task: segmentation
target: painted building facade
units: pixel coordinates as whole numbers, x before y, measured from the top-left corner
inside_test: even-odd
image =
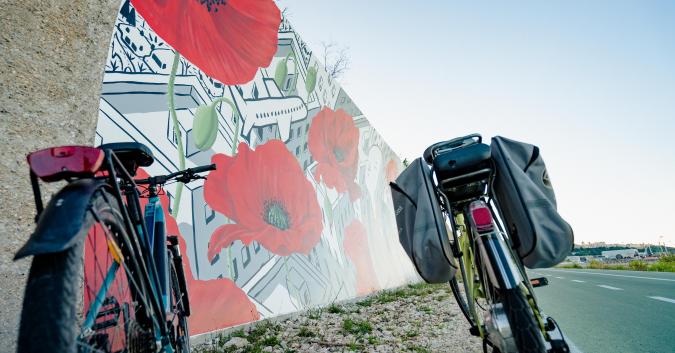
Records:
[[[272,1],[259,1],[248,7],[240,2],[198,2],[175,9],[161,1],[125,1],[121,4],[105,69],[95,144],[135,140],[150,147],[157,161],[144,171],[151,175],[170,173],[182,169],[216,162],[218,169],[210,173],[207,180],[183,185],[166,185],[163,201],[176,222],[169,224],[169,233],[179,233],[186,260],[193,313],[190,322],[193,335],[321,305],[408,283],[418,278],[398,240],[388,184],[402,168],[400,160],[372,126],[344,90],[329,75]],[[222,21],[228,21],[227,34],[203,35],[218,29]],[[169,20],[175,17],[183,18],[183,24]],[[172,16],[179,10],[187,16]]]

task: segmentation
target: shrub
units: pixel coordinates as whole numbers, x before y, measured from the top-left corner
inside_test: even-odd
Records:
[[[671,254],[673,255],[668,255],[662,256],[659,260],[659,262],[675,262],[675,254]]]
[[[649,269],[650,271],[667,272],[675,272],[675,255],[668,255],[660,257],[657,262],[651,265]]]
[[[641,260],[633,260],[629,262],[629,267],[631,270],[640,271],[646,271],[649,267],[649,265],[645,262]]]
[[[580,269],[584,268],[579,263],[573,262],[571,263],[565,263],[556,267],[560,268],[575,269]]]
[[[606,266],[607,265],[601,262],[602,261],[595,260],[591,260],[589,263],[588,267],[592,269],[604,269]]]

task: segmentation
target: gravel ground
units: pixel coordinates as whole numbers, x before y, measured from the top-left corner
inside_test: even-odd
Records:
[[[207,353],[236,352],[277,352],[281,353],[306,352],[482,352],[480,340],[468,333],[468,325],[461,313],[447,285],[414,284],[406,287],[380,293],[357,302],[343,305],[334,304],[320,309],[309,310],[296,317],[277,322],[263,321],[254,326],[217,337],[209,343],[196,347],[196,352]]]

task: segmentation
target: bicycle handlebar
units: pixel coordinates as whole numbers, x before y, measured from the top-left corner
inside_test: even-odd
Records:
[[[209,164],[211,165],[207,165],[191,168],[186,169],[186,171],[190,171],[192,173],[200,173],[208,171],[216,170],[216,164]]]
[[[187,169],[166,175],[161,175],[148,178],[144,179],[138,179],[133,181],[137,184],[142,184],[159,185],[164,184],[170,180],[174,179],[181,182],[186,183],[198,179],[203,179],[204,177],[196,174],[209,171],[216,170],[216,164],[211,164]]]

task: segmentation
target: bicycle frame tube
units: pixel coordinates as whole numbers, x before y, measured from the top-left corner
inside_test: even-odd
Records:
[[[462,237],[460,238],[455,235],[455,241],[459,243],[461,254],[461,271],[463,280],[463,284],[467,298],[467,303],[469,311],[474,321],[473,323],[476,327],[481,338],[483,338],[485,334],[482,327],[481,319],[476,309],[475,299],[478,295],[478,292],[481,290],[479,281],[479,286],[476,286],[474,268],[474,252],[471,244],[472,240],[468,232],[463,215],[457,215],[457,220],[453,220],[453,227],[458,231],[462,233]]]
[[[147,238],[150,245],[151,252],[148,260],[153,261],[157,270],[159,286],[159,292],[161,296],[164,312],[169,312],[170,308],[169,295],[169,283],[168,279],[169,275],[168,271],[169,269],[167,255],[167,248],[166,221],[164,217],[163,209],[158,196],[151,196],[148,203],[145,208],[144,218],[145,218],[146,229],[148,229]]]

